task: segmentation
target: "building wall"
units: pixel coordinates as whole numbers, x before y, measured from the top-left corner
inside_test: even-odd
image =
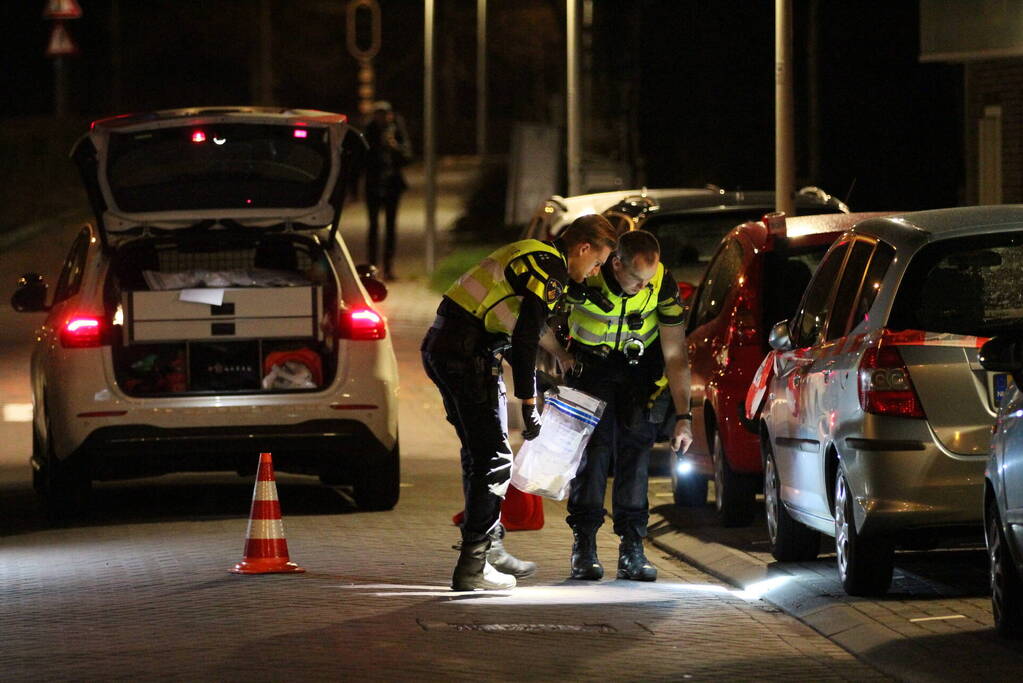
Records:
[[[1023,58],[1011,58],[968,63],[965,65],[966,75],[966,97],[964,131],[966,146],[966,204],[976,204],[978,200],[978,152],[979,122],[986,106],[999,105],[1002,110],[1002,203],[1023,203]]]

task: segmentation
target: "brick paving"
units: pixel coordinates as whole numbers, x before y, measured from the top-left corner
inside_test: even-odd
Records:
[[[539,574],[509,593],[457,594],[446,589],[457,535],[448,518],[459,488],[455,461],[417,458],[414,449],[406,463],[402,503],[391,513],[358,513],[341,496],[304,478],[281,475],[279,486],[292,558],[308,570],[303,576],[236,576],[226,572],[240,556],[250,484],[232,477],[171,477],[156,481],[99,486],[95,515],[87,525],[0,537],[0,614],[4,614],[0,662],[3,680],[151,680],[487,679],[584,680],[854,680],[881,679],[878,673],[804,625],[759,600],[744,599],[713,578],[653,551],[650,555],[662,574],[652,585],[608,580],[595,584],[565,581],[570,537],[560,503],[547,503],[548,524],[541,531],[510,533],[507,543],[512,551],[541,562]],[[617,541],[605,529],[600,538],[601,555],[611,565]],[[134,521],[158,515],[164,503],[176,512],[157,522]]]
[[[1016,642],[999,639],[993,630],[985,552],[976,545],[929,552],[898,552],[893,586],[887,595],[874,599],[846,596],[839,581],[830,539],[824,539],[821,557],[816,562],[776,563],[768,552],[767,535],[761,515],[751,527],[725,530],[717,523],[712,508],[680,509],[667,504],[655,507],[653,528],[658,547],[695,563],[728,582],[739,585],[769,577],[785,577],[789,582],[764,596],[886,673],[909,680],[944,680],[949,677],[992,680],[1018,680],[1023,665],[1023,653]],[[652,500],[663,500],[666,492],[670,495],[670,480],[662,477],[651,482]]]

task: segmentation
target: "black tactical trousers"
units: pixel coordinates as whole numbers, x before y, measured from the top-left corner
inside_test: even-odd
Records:
[[[448,420],[455,428],[461,444],[461,457],[465,510],[462,532],[463,542],[470,543],[483,541],[499,522],[501,504],[510,482],[512,454],[507,435],[506,393],[499,366],[484,348],[468,353],[449,350],[443,340],[437,343],[438,337],[466,338],[456,330],[435,328],[431,329],[423,343],[422,356],[425,371],[440,391]]]
[[[655,380],[661,375],[647,363],[632,367],[617,353],[605,361],[584,361],[580,376],[567,378],[569,385],[603,400],[607,403],[602,417],[589,441],[579,471],[571,482],[567,522],[573,529],[589,533],[600,527],[607,512],[604,507],[607,479],[613,464],[612,514],[615,533],[621,536],[631,532],[641,537],[646,536],[648,519],[648,471],[651,449],[656,439],[659,425],[650,421],[646,404]]]

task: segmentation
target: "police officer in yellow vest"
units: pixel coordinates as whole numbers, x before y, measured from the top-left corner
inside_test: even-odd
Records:
[[[683,326],[683,310],[676,281],[660,261],[660,246],[652,233],[639,230],[621,235],[615,254],[586,284],[602,292],[605,300],[592,296],[580,303],[568,298],[573,307],[568,319],[570,338],[567,352],[549,332],[542,341],[545,348],[554,353],[567,373],[568,384],[608,402],[605,411],[588,444],[582,464],[571,485],[567,522],[574,532],[571,578],[598,581],[604,574],[596,553],[596,534],[605,517],[604,500],[609,470],[613,467],[612,513],[615,533],[621,538],[617,578],[653,582],[657,571],[647,560],[642,549],[648,521],[648,469],[650,452],[662,423],[671,425],[673,449],[685,451],[692,441],[689,407],[690,378]]]
[[[601,267],[615,245],[615,232],[603,217],[592,215],[578,218],[553,242],[522,240],[500,248],[470,270],[445,292],[436,320],[421,345],[424,368],[441,393],[448,421],[453,424],[460,440],[465,508],[460,555],[452,577],[452,590],[506,589],[514,586],[517,579],[534,573],[536,564],[517,560],[503,549],[500,507],[509,483],[512,455],[508,441],[504,386],[501,374],[501,358],[507,358],[511,365],[516,396],[522,400],[523,437],[530,440],[539,434],[540,424],[535,402],[535,361],[540,336],[549,315],[562,298],[571,281],[578,283]]]

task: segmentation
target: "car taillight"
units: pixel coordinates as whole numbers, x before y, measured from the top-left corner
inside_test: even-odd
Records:
[[[859,396],[862,409],[866,412],[881,415],[925,419],[925,413],[911,381],[908,370],[897,348],[892,346],[867,348],[860,362],[859,379]]]
[[[346,339],[361,340],[376,340],[386,338],[386,324],[384,319],[379,313],[367,307],[357,307],[349,309],[342,310],[340,316],[339,336]]]
[[[85,348],[98,347],[104,345],[104,325],[102,320],[93,316],[73,315],[62,326],[59,333],[60,343],[63,348]]]

